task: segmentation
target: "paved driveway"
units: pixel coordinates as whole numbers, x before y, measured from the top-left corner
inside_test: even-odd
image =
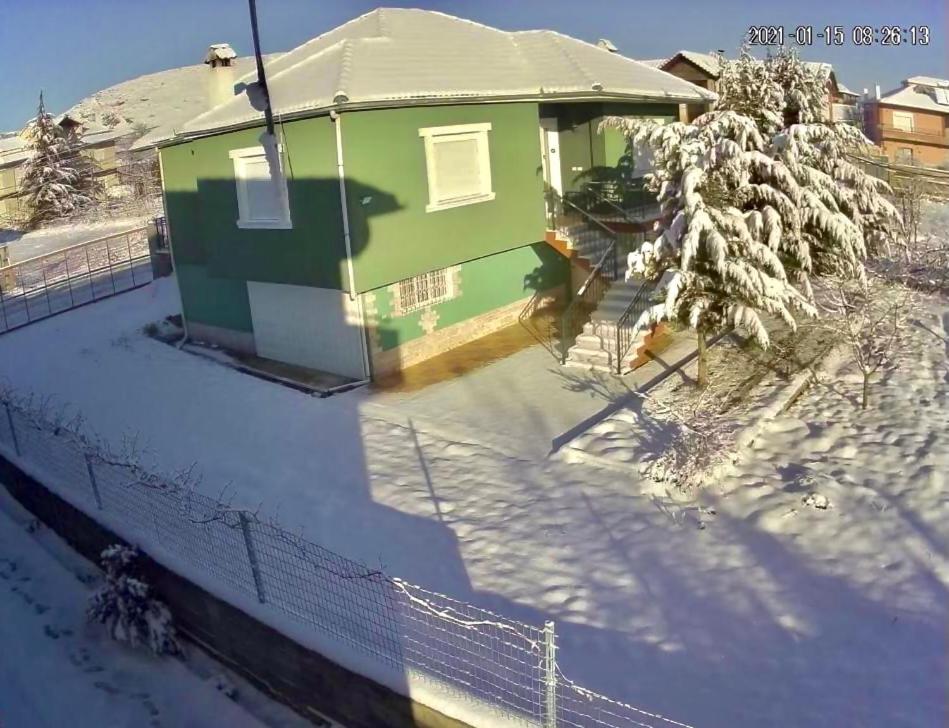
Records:
[[[565,440],[607,414],[634,395],[630,391],[648,386],[694,352],[693,337],[686,335],[676,335],[672,344],[653,361],[624,377],[561,366],[543,346],[537,345],[454,379],[429,386],[416,392],[401,393],[371,392],[366,395],[368,407],[379,407],[398,416],[439,423],[457,435],[466,435],[472,440],[489,443],[528,457],[543,457],[559,447]]]

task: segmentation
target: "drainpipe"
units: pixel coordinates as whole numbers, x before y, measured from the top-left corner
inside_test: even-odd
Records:
[[[341,118],[337,111],[332,110],[330,116],[335,128],[337,167],[344,242],[345,246],[350,300],[355,303],[358,313],[362,334],[360,338],[361,350],[365,376],[369,382],[370,366],[368,348],[366,339],[367,331],[361,297],[357,296],[353,263],[351,233],[350,229],[343,154]]]
[[[156,146],[155,153],[158,159],[159,174],[162,193],[162,202],[165,221],[165,230],[167,237],[167,242],[170,255],[177,282],[178,265],[174,254],[172,240],[171,226],[163,166],[161,151]],[[182,302],[181,311],[182,320],[183,336],[178,345],[179,348],[189,341],[190,337],[187,319],[184,312],[183,300]],[[179,289],[179,300],[181,298]]]

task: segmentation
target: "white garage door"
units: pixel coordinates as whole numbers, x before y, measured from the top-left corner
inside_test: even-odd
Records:
[[[259,356],[359,379],[365,378],[362,349],[362,334],[357,304],[341,291],[301,286],[256,282],[247,282],[256,349]]]

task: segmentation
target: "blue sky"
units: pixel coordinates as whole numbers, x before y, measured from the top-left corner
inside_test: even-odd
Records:
[[[625,55],[642,59],[668,56],[682,47],[694,50],[737,49],[749,25],[815,26],[842,25],[849,31],[853,25],[930,25],[930,47],[857,47],[849,42],[839,49],[816,45],[803,51],[804,58],[833,62],[841,81],[857,92],[878,83],[886,90],[911,74],[949,77],[947,0],[794,0],[782,3],[769,0],[418,0],[408,3],[390,2],[384,4],[440,10],[505,29],[551,28],[585,40],[611,39]],[[252,51],[246,0],[4,0],[0,26],[0,131],[19,127],[34,113],[39,90],[43,88],[51,110],[60,111],[93,92],[138,75],[201,61],[209,42],[230,42],[241,55]],[[360,0],[258,0],[264,51],[286,50],[379,4]]]

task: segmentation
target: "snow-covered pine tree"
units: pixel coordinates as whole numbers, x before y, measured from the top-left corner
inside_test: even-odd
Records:
[[[781,160],[792,173],[801,189],[801,238],[788,244],[807,245],[814,273],[863,279],[863,261],[868,254],[886,249],[901,225],[899,212],[886,196],[891,190],[885,182],[868,174],[853,162],[853,155],[869,156],[871,142],[853,125],[827,121],[826,92],[829,68],[802,62],[796,49],[782,48],[763,61],[754,60],[745,48],[737,61],[723,60],[718,110],[742,113],[755,120],[761,133],[770,141],[765,152],[773,158]],[[760,93],[768,112],[753,113],[753,98]],[[791,277],[806,286],[806,281],[790,269]]]
[[[816,309],[789,281],[782,258],[792,261],[801,277],[811,268],[806,245],[801,245],[800,188],[785,164],[764,154],[765,142],[754,120],[734,112],[717,112],[704,115],[691,124],[675,123],[666,125],[614,117],[603,124],[626,131],[633,146],[648,143],[655,156],[655,172],[647,176],[647,183],[661,203],[661,217],[657,225],[658,238],[630,254],[628,276],[634,273],[655,279],[662,277],[661,292],[664,300],[648,309],[637,323],[637,328],[671,319],[696,330],[699,356],[699,387],[708,384],[706,337],[734,326],[743,330],[764,348],[770,339],[760,317],[764,313],[781,318],[792,330],[796,328],[795,313],[816,316]]]
[[[133,565],[139,553],[134,549],[116,544],[105,549],[101,554],[101,562],[106,574],[106,583],[91,596],[87,610],[88,619],[105,625],[113,639],[134,646],[147,646],[154,654],[180,654],[181,650],[170,611],[166,605],[153,597],[149,585],[133,573]]]
[[[746,44],[740,50],[738,58],[732,62],[721,54],[717,55],[720,71],[718,109],[733,111],[755,120],[761,133],[769,136],[782,127],[785,99],[783,91],[763,63],[752,56]]]
[[[830,68],[827,64],[807,64],[801,60],[798,50],[792,47],[782,46],[775,53],[770,53],[762,65],[765,74],[779,91],[781,99],[780,116],[782,128],[797,124],[819,123],[826,120],[828,112],[827,106],[826,87],[829,80]]]
[[[81,176],[74,165],[70,144],[63,131],[46,110],[41,92],[37,116],[27,125],[26,136],[32,152],[26,163],[21,187],[30,210],[29,227],[35,227],[44,222],[72,214],[78,209],[91,203],[91,199],[77,187]]]
[[[87,197],[92,202],[99,200],[105,191],[98,177],[99,165],[91,156],[83,153],[83,142],[76,128],[72,126],[63,132],[68,145],[68,159],[77,173],[76,188],[79,192]]]

